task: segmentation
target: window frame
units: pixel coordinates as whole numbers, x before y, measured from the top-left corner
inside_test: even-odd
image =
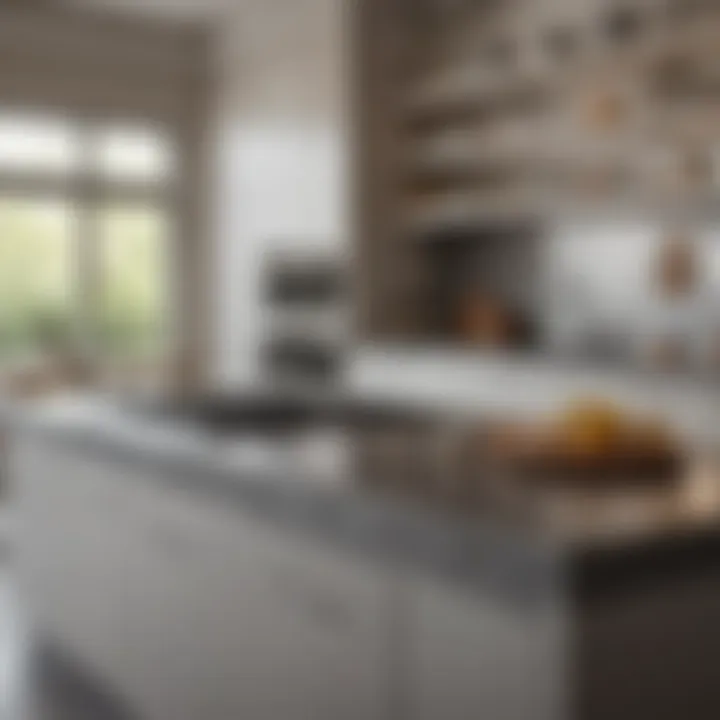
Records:
[[[52,169],[44,171],[35,167],[29,170],[5,169],[0,166],[0,197],[66,203],[77,216],[74,242],[77,267],[73,294],[75,316],[72,321],[78,328],[78,346],[74,349],[95,374],[122,369],[125,365],[137,362],[136,358],[119,360],[102,353],[95,341],[92,309],[101,297],[103,276],[102,255],[103,235],[99,219],[103,208],[115,206],[137,206],[164,214],[167,229],[167,267],[165,271],[166,311],[163,351],[151,362],[167,366],[180,352],[180,325],[176,310],[180,306],[179,297],[178,269],[180,265],[180,225],[183,166],[186,160],[177,126],[152,118],[131,115],[87,116],[44,109],[3,105],[0,110],[3,114],[52,121],[56,118],[71,127],[78,143],[79,160],[76,168],[63,172]],[[103,132],[125,127],[165,136],[172,155],[172,171],[168,177],[155,180],[123,179],[103,175],[100,161],[100,142]]]

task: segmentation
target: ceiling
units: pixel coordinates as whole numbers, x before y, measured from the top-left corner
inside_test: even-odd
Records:
[[[212,23],[220,18],[223,12],[234,0],[64,0],[65,4],[96,10],[105,10],[123,13],[139,17],[147,17],[195,23]]]

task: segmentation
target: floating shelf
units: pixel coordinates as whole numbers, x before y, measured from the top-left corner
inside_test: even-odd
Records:
[[[548,88],[540,80],[527,78],[522,79],[501,75],[494,77],[487,76],[480,80],[472,75],[472,71],[462,68],[457,75],[451,74],[445,77],[434,79],[411,93],[404,109],[411,124],[442,124],[443,120],[456,121],[461,119],[468,120],[490,115],[499,108],[515,107],[529,105],[535,106],[545,98]]]
[[[521,228],[534,226],[540,229],[555,222],[580,218],[629,219],[647,219],[661,221],[685,221],[716,222],[720,220],[720,188],[717,192],[699,193],[693,196],[622,194],[600,198],[557,193],[543,197],[508,193],[506,197],[476,194],[464,196],[457,192],[454,196],[431,201],[408,212],[405,225],[406,236],[409,241],[441,240],[444,236],[453,237],[459,232],[483,232],[494,229],[506,231],[509,226]]]
[[[405,104],[405,110],[410,122],[442,124],[443,117],[454,120],[486,116],[501,107],[516,107],[525,101],[531,104],[543,103],[553,96],[571,95],[585,87],[589,77],[606,67],[628,76],[639,76],[658,69],[665,61],[686,57],[690,63],[697,62],[708,73],[707,62],[714,56],[720,64],[720,16],[684,24],[680,28],[669,26],[640,37],[632,43],[602,48],[593,47],[588,54],[572,63],[557,64],[550,61],[539,63],[532,69],[509,71],[486,71],[477,63],[461,63],[419,83],[411,91]],[[716,79],[718,92],[720,93],[720,65],[711,73]]]
[[[720,219],[720,0],[689,13],[680,0],[621,0],[617,3],[540,0],[501,0],[482,11],[467,4],[458,21],[423,27],[421,36],[403,37],[415,63],[402,64],[403,74],[382,94],[396,103],[372,130],[380,137],[370,188],[384,194],[368,232],[370,291],[384,297],[373,305],[377,326],[399,331],[423,326],[417,291],[406,292],[396,280],[405,266],[432,274],[440,271],[427,266],[423,243],[477,236],[480,241],[496,236],[516,247],[515,229],[542,237],[553,224],[584,218],[604,222],[618,218],[663,223]],[[394,324],[385,321],[385,307],[402,308]]]
[[[541,203],[536,200],[532,202],[527,196],[521,196],[515,193],[452,193],[440,198],[418,203],[408,214],[406,229],[414,237],[426,237],[444,230],[461,229],[472,227],[493,227],[531,223],[538,220],[544,215]]]

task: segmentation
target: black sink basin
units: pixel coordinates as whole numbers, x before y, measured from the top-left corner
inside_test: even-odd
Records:
[[[364,431],[408,429],[427,427],[437,422],[438,418],[433,414],[392,404],[351,398],[313,399],[267,393],[238,396],[208,396],[157,403],[139,411],[158,418],[193,423],[210,432],[222,434],[249,432],[264,434],[283,434],[296,432],[319,426],[331,426],[352,431]]]

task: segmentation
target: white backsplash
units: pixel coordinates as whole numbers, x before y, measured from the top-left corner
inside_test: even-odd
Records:
[[[600,396],[612,399],[631,409],[661,415],[687,437],[698,440],[720,440],[720,384],[686,378],[674,378],[635,371],[603,371],[552,361],[482,356],[481,353],[380,346],[361,348],[355,353],[349,375],[353,390],[369,395],[424,403],[474,414],[494,412],[520,417],[536,417],[556,411],[569,401],[580,396]]]

